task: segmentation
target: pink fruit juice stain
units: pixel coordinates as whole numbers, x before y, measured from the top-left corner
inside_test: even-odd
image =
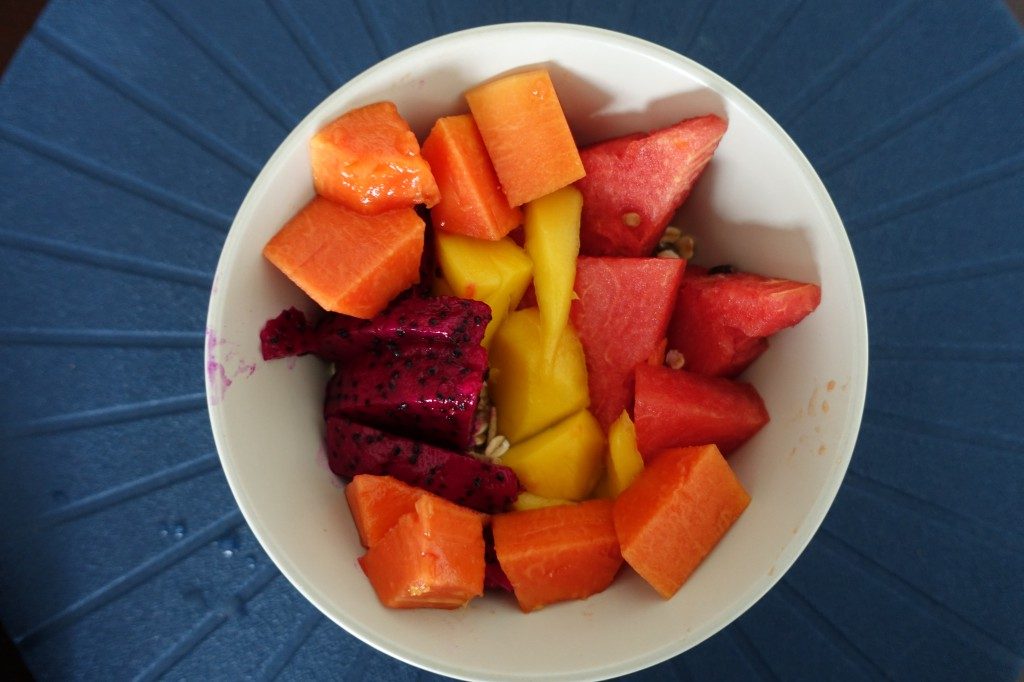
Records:
[[[248,361],[240,356],[237,345],[217,336],[213,328],[207,328],[206,333],[206,365],[207,385],[209,389],[209,400],[212,405],[218,405],[223,399],[227,390],[238,377],[250,376],[255,372],[256,364]]]

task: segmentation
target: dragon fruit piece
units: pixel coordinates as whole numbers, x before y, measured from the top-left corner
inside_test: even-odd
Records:
[[[343,417],[333,417],[327,420],[326,443],[329,466],[335,474],[348,479],[358,474],[389,475],[406,483],[417,486],[461,505],[487,513],[496,513],[506,510],[518,495],[519,483],[515,473],[509,467],[482,461],[472,456],[437,447],[356,423]]]
[[[267,321],[260,333],[261,347],[263,359],[267,361],[286,357],[304,355],[315,351],[317,347],[315,331],[302,312],[293,306],[283,312],[277,317]]]
[[[485,562],[484,585],[485,589],[500,590],[513,593],[514,589],[509,579],[500,565],[494,547],[493,533],[490,525],[485,525],[484,530],[485,552]]]
[[[441,348],[389,343],[384,352],[363,354],[361,362],[340,366],[328,383],[324,408],[325,418],[340,416],[427,442],[464,451],[471,447],[476,426],[476,408],[484,382],[487,360],[487,351],[479,345],[464,348]]]
[[[260,335],[264,360],[296,355],[313,354],[327,361],[343,363],[364,352],[381,351],[389,344],[426,343],[433,345],[462,347],[479,345],[491,317],[490,307],[483,302],[452,297],[430,297],[414,289],[404,293],[373,319],[366,320],[328,312],[313,326],[299,310],[291,308],[267,323]]]

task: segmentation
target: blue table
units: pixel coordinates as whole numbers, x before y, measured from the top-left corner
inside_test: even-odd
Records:
[[[994,0],[804,2],[768,0],[619,3],[439,1],[429,5],[343,0],[63,1],[50,3],[0,82],[0,456],[0,619],[39,678],[211,677],[398,679],[430,677],[365,647],[321,616],[277,573],[244,524],[219,469],[207,420],[201,372],[207,297],[217,256],[232,217],[254,176],[290,128],[328,93],[380,58],[438,34],[487,23],[527,20],[571,21],[629,32],[689,55],[744,88],[789,130],[822,175],[846,223],[864,279],[872,343],[871,379],[863,430],[847,479],[821,531],[782,582],[731,627],[690,652],[634,677],[641,679],[1015,679],[1024,665],[1024,248],[1024,36],[1005,6]]]

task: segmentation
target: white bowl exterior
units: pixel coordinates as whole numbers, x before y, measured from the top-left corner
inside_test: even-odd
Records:
[[[645,668],[697,644],[742,614],[782,576],[810,540],[835,496],[853,450],[863,408],[867,373],[866,318],[856,265],[841,220],[810,164],[768,115],[732,85],[687,58],[641,40],[598,29],[558,24],[509,24],[461,32],[416,46],[375,66],[331,95],[290,134],[260,174],[237,214],[220,259],[209,309],[207,386],[213,432],[228,481],[253,532],[288,579],[327,616],[364,641],[412,664],[451,676],[470,679],[600,679]],[[530,64],[547,64],[578,141],[584,143],[711,112],[728,117],[729,128],[708,171],[680,214],[683,226],[697,236],[700,262],[730,262],[746,270],[822,283],[821,307],[798,327],[778,334],[768,351],[745,375],[762,394],[773,421],[729,460],[753,498],[747,511],[674,599],[663,601],[627,568],[610,590],[584,601],[555,605],[531,615],[521,614],[509,597],[489,596],[455,612],[390,610],[381,606],[355,560],[362,552],[339,484],[328,470],[322,444],[322,389],[326,376],[323,364],[312,358],[265,363],[259,360],[258,333],[265,321],[292,304],[309,309],[313,304],[261,257],[262,246],[313,194],[306,142],[321,126],[352,107],[384,99],[393,100],[421,137],[437,117],[466,111],[461,92],[484,79]]]

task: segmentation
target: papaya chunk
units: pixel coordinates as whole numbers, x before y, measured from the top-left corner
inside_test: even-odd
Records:
[[[352,211],[367,214],[375,214],[423,203],[430,207],[439,201],[439,191],[428,164],[422,157],[417,139],[392,102],[378,102],[346,112],[320,130],[310,141],[310,154],[315,190],[323,197],[342,204]]]
[[[465,94],[470,110],[477,124],[499,180],[511,206],[518,206],[548,194],[582,178],[586,172],[549,74],[544,68],[508,75],[476,86]]]
[[[659,454],[627,489],[615,500],[613,513],[615,527],[624,560],[664,598],[673,596],[734,523],[749,504],[750,498],[715,445],[706,445],[668,450]]]

